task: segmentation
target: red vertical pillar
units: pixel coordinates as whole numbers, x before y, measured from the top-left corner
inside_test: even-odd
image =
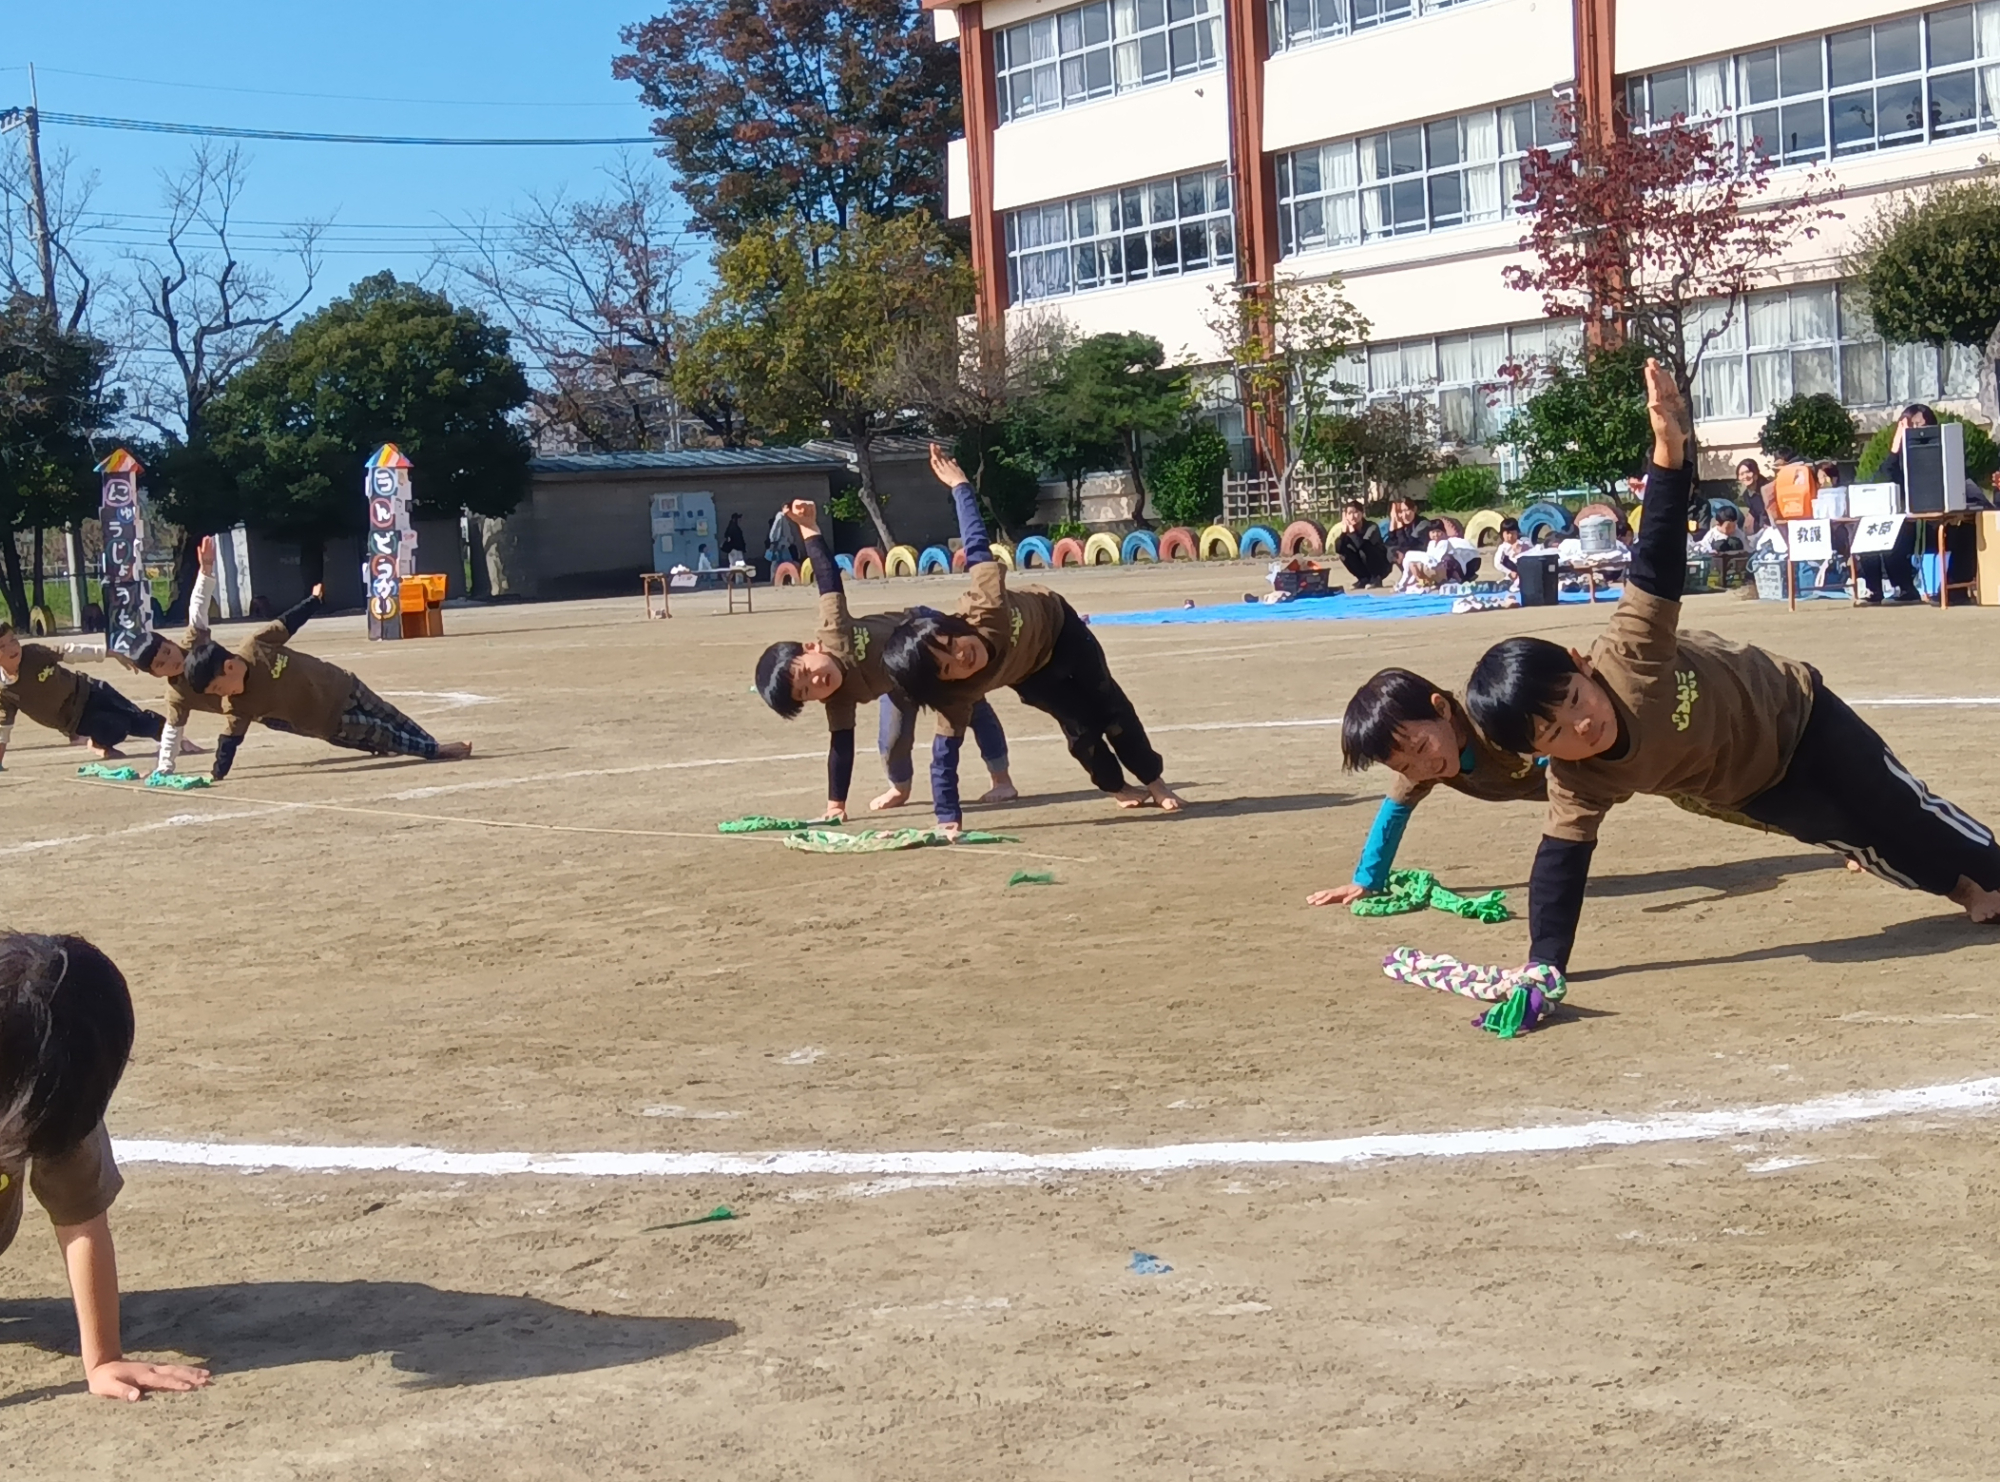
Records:
[[[1229,111],[1231,173],[1236,223],[1236,277],[1243,290],[1269,302],[1279,257],[1275,168],[1264,147],[1265,65],[1270,53],[1269,6],[1266,0],[1225,0],[1225,41]],[[1283,404],[1274,398],[1257,405],[1247,398],[1244,408],[1246,429],[1256,450],[1260,471],[1276,477],[1286,464]],[[1260,320],[1267,336],[1272,327],[1268,315]]]
[[[1579,149],[1599,156],[1614,145],[1624,121],[1617,88],[1615,53],[1616,0],[1573,0],[1576,89],[1576,122]],[[1587,343],[1597,348],[1612,348],[1624,343],[1624,281],[1615,271],[1604,280],[1590,284],[1590,317],[1585,329]]]
[[[957,7],[970,208],[971,252],[976,281],[976,313],[982,327],[1003,324],[1009,301],[1004,224],[994,206],[994,140],[999,113],[992,41],[984,25],[980,0],[968,0]]]

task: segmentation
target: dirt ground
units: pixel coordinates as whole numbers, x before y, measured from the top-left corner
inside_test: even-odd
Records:
[[[1457,684],[1486,643],[1515,630],[1588,638],[1602,613],[1100,630],[1190,805],[1183,817],[1117,814],[1091,791],[1045,718],[1001,697],[1024,801],[978,816],[1019,845],[830,858],[712,829],[748,811],[811,817],[824,795],[823,726],[772,717],[749,687],[761,646],[811,629],[809,596],[759,593],[755,617],[687,596],[670,622],[641,622],[634,600],[452,611],[444,641],[368,646],[356,619],[317,620],[299,638],[478,754],[461,765],[382,761],[259,730],[223,787],[182,796],[78,781],[79,754],[23,722],[0,775],[0,872],[13,925],[91,935],[132,978],[140,1039],[110,1119],[117,1138],[492,1151],[1059,1150],[1508,1127],[1770,1104],[1992,1076],[1998,936],[1801,846],[1635,801],[1605,829],[1566,1020],[1515,1043],[1475,1033],[1469,1004],[1383,979],[1380,955],[1404,941],[1494,962],[1521,958],[1527,931],[1428,915],[1368,921],[1303,903],[1349,875],[1382,779],[1340,773],[1334,719],[1361,678],[1392,661]],[[83,1395],[60,1266],[37,1210],[0,1266],[0,1445],[7,1477],[973,1479],[1985,1478],[2000,1438],[1991,1121],[1933,1115],[1810,1132],[1541,1154],[1224,1168],[1149,1176],[611,1178],[231,1171],[133,1162],[117,1207],[129,1350],[211,1363],[209,1391],[123,1407]],[[2000,698],[2000,613],[1784,608],[1705,596],[1687,621],[1811,660],[1942,794],[2000,820],[1993,706],[1858,702]],[[1540,812],[1437,795],[1413,822],[1402,856],[1466,890],[1505,886],[1520,909]],[[1086,612],[1241,596],[1260,569],[1064,572],[1057,583]],[[863,587],[858,605],[950,601],[950,578]],[[727,1202],[738,1221],[660,1230]],[[854,793],[871,796],[880,768],[865,746]],[[1054,886],[1006,888],[1020,868],[1054,871]],[[1171,1274],[1133,1275],[1133,1251],[1157,1254]]]

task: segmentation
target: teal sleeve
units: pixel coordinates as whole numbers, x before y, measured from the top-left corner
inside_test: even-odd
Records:
[[[1385,889],[1408,821],[1415,809],[1412,804],[1385,797],[1381,804],[1361,854],[1353,881],[1373,893]]]

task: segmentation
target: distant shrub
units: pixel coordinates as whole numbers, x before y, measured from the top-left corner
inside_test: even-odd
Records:
[[[1493,507],[1497,504],[1500,492],[1498,470],[1490,465],[1460,465],[1444,469],[1438,475],[1432,487],[1428,502],[1429,509],[1441,511],[1475,510]]]

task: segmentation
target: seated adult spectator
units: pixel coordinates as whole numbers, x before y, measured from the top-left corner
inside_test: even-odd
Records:
[[[1393,559],[1399,566],[1410,553],[1421,553],[1427,549],[1431,540],[1433,522],[1420,518],[1414,505],[1408,498],[1399,496],[1391,504],[1390,525],[1384,544]]]
[[[1743,533],[1752,536],[1773,523],[1773,514],[1768,501],[1768,484],[1756,459],[1746,458],[1739,462],[1736,472],[1739,484],[1738,503],[1742,512]]]
[[[1334,539],[1334,552],[1360,589],[1379,587],[1390,574],[1393,564],[1379,527],[1375,522],[1367,519],[1362,502],[1351,500],[1343,506],[1341,526]]]

